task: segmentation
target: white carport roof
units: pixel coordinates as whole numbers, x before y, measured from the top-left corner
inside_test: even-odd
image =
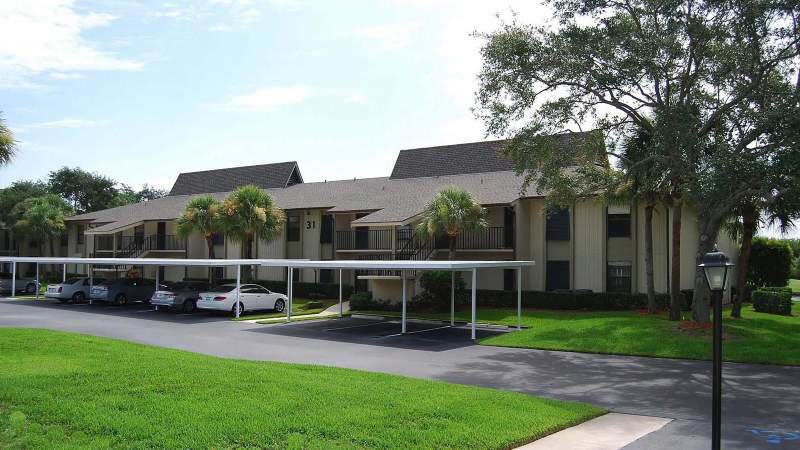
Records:
[[[37,286],[38,284],[38,264],[59,264],[65,266],[64,274],[66,275],[66,264],[108,265],[191,266],[220,266],[237,267],[237,305],[239,305],[240,267],[258,265],[267,267],[340,269],[340,283],[339,304],[342,304],[341,283],[341,269],[388,269],[401,271],[402,293],[402,333],[406,334],[406,309],[407,301],[405,275],[406,271],[423,270],[471,271],[471,305],[472,311],[471,336],[474,341],[476,337],[476,301],[477,269],[502,268],[517,269],[520,275],[523,267],[534,266],[534,261],[445,261],[377,260],[313,260],[291,259],[179,259],[157,258],[91,258],[69,257],[0,257],[0,263],[12,263],[12,271],[16,272],[16,263],[37,263]],[[291,320],[293,272],[288,270],[287,289],[288,302],[287,309],[287,320]],[[518,276],[517,288],[518,294],[518,328],[521,327],[521,276]],[[454,291],[451,289],[451,326],[453,325],[454,309]],[[12,297],[15,293],[16,276],[12,276]],[[239,309],[235,307],[238,318]]]

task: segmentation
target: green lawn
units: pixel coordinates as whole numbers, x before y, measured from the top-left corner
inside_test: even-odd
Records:
[[[789,282],[788,286],[792,289],[792,292],[796,294],[800,294],[800,280],[796,279],[790,279]]]
[[[232,360],[90,336],[33,329],[0,329],[0,449],[56,448],[336,448],[507,448],[536,438],[603,413],[600,408],[582,404],[548,400],[521,394],[382,374],[317,366]]]
[[[334,304],[338,304],[338,300],[315,300],[300,298],[294,298],[292,302],[292,317],[312,314],[316,314],[323,311]],[[254,314],[246,313],[238,319],[234,318],[233,320],[247,320],[264,319],[286,317],[286,312],[278,313],[274,313],[270,312],[264,313],[259,312]],[[313,308],[309,308],[308,303],[312,301],[317,301],[322,303],[323,307]]]
[[[585,352],[697,359],[711,359],[711,330],[681,330],[678,323],[668,321],[663,315],[649,316],[633,311],[584,312],[564,311],[523,310],[523,325],[529,328],[481,340],[480,344],[514,347],[546,349]],[[783,316],[754,312],[751,306],[744,306],[741,321],[725,317],[725,330],[724,357],[727,361],[800,365],[800,315]],[[517,321],[515,309],[478,308],[478,321],[516,326]],[[449,313],[441,314],[409,315],[413,317],[431,317],[444,320],[449,319]],[[471,317],[469,311],[459,311],[456,315],[459,320],[467,320]],[[690,323],[683,321],[683,327]]]

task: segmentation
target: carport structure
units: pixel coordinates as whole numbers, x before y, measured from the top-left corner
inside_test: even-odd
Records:
[[[91,288],[93,279],[92,266],[119,265],[144,266],[169,266],[236,267],[236,317],[239,317],[239,297],[241,284],[241,266],[281,267],[287,269],[287,321],[291,321],[291,314],[293,295],[293,268],[323,269],[339,269],[339,297],[340,317],[342,313],[342,270],[355,269],[400,271],[400,280],[402,284],[401,334],[407,333],[407,279],[409,272],[424,271],[450,271],[454,282],[455,272],[471,272],[471,339],[476,340],[477,300],[477,270],[482,269],[517,269],[517,327],[521,329],[522,283],[522,268],[535,265],[533,261],[439,261],[383,260],[327,260],[323,261],[282,259],[184,259],[150,258],[94,258],[62,257],[0,257],[0,263],[11,264],[12,280],[11,296],[16,294],[17,263],[32,263],[36,265],[36,285],[39,286],[39,265],[46,264],[63,266],[62,279],[66,279],[66,264],[77,264],[86,266]],[[451,281],[451,306],[450,325],[454,327],[455,303],[455,283]],[[157,288],[160,282],[157,275],[155,282]]]

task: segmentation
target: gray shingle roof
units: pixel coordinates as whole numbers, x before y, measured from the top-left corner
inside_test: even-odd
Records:
[[[353,223],[364,225],[379,223],[394,223],[405,222],[420,213],[426,204],[441,188],[451,185],[459,186],[471,192],[482,205],[508,204],[519,198],[522,179],[512,171],[496,172],[421,178],[393,179],[387,177],[307,183],[298,184],[284,188],[266,190],[282,209],[324,209],[330,212],[362,211],[371,213]],[[97,224],[93,232],[109,232],[144,221],[175,219],[181,215],[188,200],[197,195],[173,195],[149,201],[71,217],[67,220],[74,221],[82,220]],[[230,192],[220,192],[207,194],[220,200],[226,197]],[[538,192],[530,192],[525,196],[540,196]]]
[[[449,175],[503,171],[513,171],[513,162],[503,154],[503,147],[507,140],[488,141],[402,150],[398,156],[390,178],[395,179],[441,176]],[[579,145],[584,145],[590,137],[595,136],[596,131],[557,134],[551,136],[554,151],[570,152]],[[606,158],[601,155],[600,160]]]
[[[424,177],[512,170],[513,166],[511,160],[501,153],[505,140],[490,141],[401,150],[399,154],[390,177],[396,179]]]
[[[220,169],[183,173],[179,174],[169,194],[170,196],[216,192],[226,192],[231,191],[241,186],[252,184],[265,189],[286,187],[294,171],[299,175],[299,170],[295,161]],[[298,179],[302,182],[302,178]]]

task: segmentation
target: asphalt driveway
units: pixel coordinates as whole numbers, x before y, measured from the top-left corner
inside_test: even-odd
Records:
[[[467,329],[444,328],[428,324],[409,324],[410,335],[399,335],[399,323],[352,318],[270,325],[231,322],[226,316],[203,313],[189,315],[157,312],[147,305],[63,305],[46,301],[16,301],[0,299],[0,326],[33,327],[79,332],[233,358],[321,364],[414,376],[523,392],[547,397],[592,403],[616,412],[674,418],[668,426],[626,447],[633,449],[708,449],[710,433],[710,362],[599,355],[471,345]],[[725,364],[723,448],[800,448],[800,367],[739,364]],[[483,329],[482,333],[495,333],[500,331]]]

